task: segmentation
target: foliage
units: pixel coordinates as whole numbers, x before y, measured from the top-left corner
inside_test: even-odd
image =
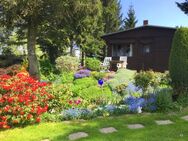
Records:
[[[80,70],[74,74],[74,78],[77,79],[87,77],[91,76],[90,75],[90,70],[84,69],[86,70]]]
[[[97,85],[97,81],[94,79],[90,77],[86,77],[81,79],[77,79],[73,82],[73,86],[71,88],[74,95],[77,96],[82,94],[82,90],[83,90],[92,86],[93,86]]]
[[[77,96],[77,97],[74,96],[71,89],[71,85],[59,84],[57,85],[53,85],[53,86],[50,91],[54,98],[50,101],[49,106],[50,111],[53,112],[57,113],[61,112],[62,109],[74,108],[79,107],[84,107],[84,100],[83,100]]]
[[[109,85],[113,91],[114,90],[115,90],[117,86],[122,85],[120,84],[125,84],[129,82],[133,79],[135,73],[136,72],[131,70],[125,69],[119,69],[114,76],[114,78],[113,78],[108,81]]]
[[[6,68],[0,68],[0,75],[2,75],[7,74],[12,76],[13,75],[17,74],[21,69],[22,68],[21,65],[15,64],[17,65],[13,65]]]
[[[115,95],[113,98],[113,95],[109,87],[107,86],[102,87],[102,88],[96,85],[94,86],[93,86],[83,89],[79,95],[81,97],[85,99],[86,101],[87,99],[88,104],[93,104],[100,105],[110,103],[114,102],[113,101],[114,98],[115,100]]]
[[[120,2],[117,0],[100,0],[102,1],[103,11],[103,23],[105,24],[104,27],[104,32],[106,33],[117,32],[120,28],[123,20],[122,19],[121,9]]]
[[[56,83],[63,83],[61,84],[73,83],[74,77],[72,72],[64,72],[60,74],[59,77],[55,82]]]
[[[60,56],[62,57],[58,57],[56,60],[56,67],[59,71],[64,72],[74,72],[78,69],[79,63],[79,59],[77,57],[67,56]]]
[[[0,114],[0,128],[10,128],[10,127],[23,125],[36,123],[40,122],[40,115],[47,111],[48,109],[49,99],[50,101],[53,97],[53,96],[47,92],[49,88],[47,84],[43,82],[39,82],[30,77],[27,73],[21,72],[14,76],[5,75],[1,75],[0,78],[0,109],[1,107]]]
[[[181,93],[177,100],[178,105],[180,105],[182,107],[187,107],[188,105],[188,101],[187,103],[188,99],[188,92],[186,91],[182,93]]]
[[[119,31],[122,23],[123,22],[122,17],[120,1],[116,0],[101,0],[103,9],[102,18],[102,22],[104,25],[104,29],[103,29],[105,34]],[[104,57],[107,56],[107,47],[105,46],[103,54]]]
[[[127,94],[126,89],[128,85],[126,84],[128,83],[123,83],[121,84],[117,86],[116,85],[115,91],[122,96],[125,96]]]
[[[63,111],[62,111],[61,115],[62,115],[61,119],[65,120],[76,119],[90,119],[94,117],[95,117],[95,115],[91,110],[85,109],[71,108]]]
[[[172,90],[168,88],[164,88],[166,89],[161,89],[156,92],[156,102],[157,110],[160,111],[167,111],[171,109],[172,107],[172,101],[173,103],[172,98]]]
[[[39,60],[40,66],[40,70],[41,74],[43,74],[45,76],[51,75],[49,74],[52,73],[55,71],[55,66],[51,64],[51,62],[47,59],[42,59],[44,60]]]
[[[138,21],[139,20],[136,20],[135,12],[132,4],[129,8],[127,15],[127,16],[124,21],[124,25],[123,28],[126,29],[134,28],[136,25]]]
[[[157,74],[157,73],[154,72],[150,70],[151,71],[142,71],[136,74],[134,78],[134,84],[138,87],[142,89],[143,93],[143,94],[147,94],[146,93],[151,87],[155,89],[160,83],[160,79]]]
[[[106,74],[107,73],[102,72],[92,71],[91,74],[91,76],[95,78],[96,80],[103,79]]]
[[[86,58],[86,64],[85,64],[87,69],[89,69],[93,71],[99,71],[101,67],[101,63],[100,60],[99,60],[95,58]]]
[[[175,33],[173,40],[172,47],[170,55],[169,64],[170,76],[172,80],[172,84],[176,91],[182,91],[188,88],[188,60],[187,62],[188,58],[188,28],[178,28]]]
[[[186,1],[181,3],[177,2],[176,1],[177,6],[186,14],[188,14],[188,0],[184,0]]]

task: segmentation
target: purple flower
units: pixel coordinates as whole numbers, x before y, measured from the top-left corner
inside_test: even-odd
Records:
[[[91,76],[90,75],[90,70],[84,69],[86,70],[80,70],[74,74],[74,78],[77,79],[87,77]]]

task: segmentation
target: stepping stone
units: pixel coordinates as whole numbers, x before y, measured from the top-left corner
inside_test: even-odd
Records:
[[[48,139],[42,139],[44,140],[40,140],[43,141],[51,141]]]
[[[188,121],[188,115],[186,116],[180,117],[183,119],[187,121]]]
[[[82,138],[84,138],[88,136],[88,134],[84,132],[76,132],[78,133],[73,133],[69,135],[69,140],[76,140]]]
[[[106,134],[116,132],[118,131],[113,127],[107,127],[105,128],[101,128],[99,131],[102,133]]]
[[[129,124],[128,127],[130,129],[138,129],[143,128],[145,127],[141,124]]]
[[[173,122],[169,120],[156,120],[155,122],[159,125],[166,125],[174,123]]]

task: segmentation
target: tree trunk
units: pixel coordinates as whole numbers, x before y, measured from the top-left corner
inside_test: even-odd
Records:
[[[81,56],[81,66],[85,66],[85,53],[86,52],[82,51]]]
[[[71,42],[70,51],[70,56],[73,56],[73,48],[74,44],[72,40]]]
[[[35,50],[36,42],[37,30],[37,26],[34,21],[35,20],[30,19],[32,20],[29,20],[28,25],[27,43],[28,58],[29,66],[29,74],[36,79],[40,80],[39,68],[39,64],[37,58]]]

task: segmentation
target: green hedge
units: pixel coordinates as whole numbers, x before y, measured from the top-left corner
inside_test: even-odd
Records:
[[[175,33],[173,40],[170,56],[169,65],[170,76],[172,80],[172,83],[175,89],[177,90],[181,90],[181,91],[188,87],[188,28],[178,28],[176,32]]]

